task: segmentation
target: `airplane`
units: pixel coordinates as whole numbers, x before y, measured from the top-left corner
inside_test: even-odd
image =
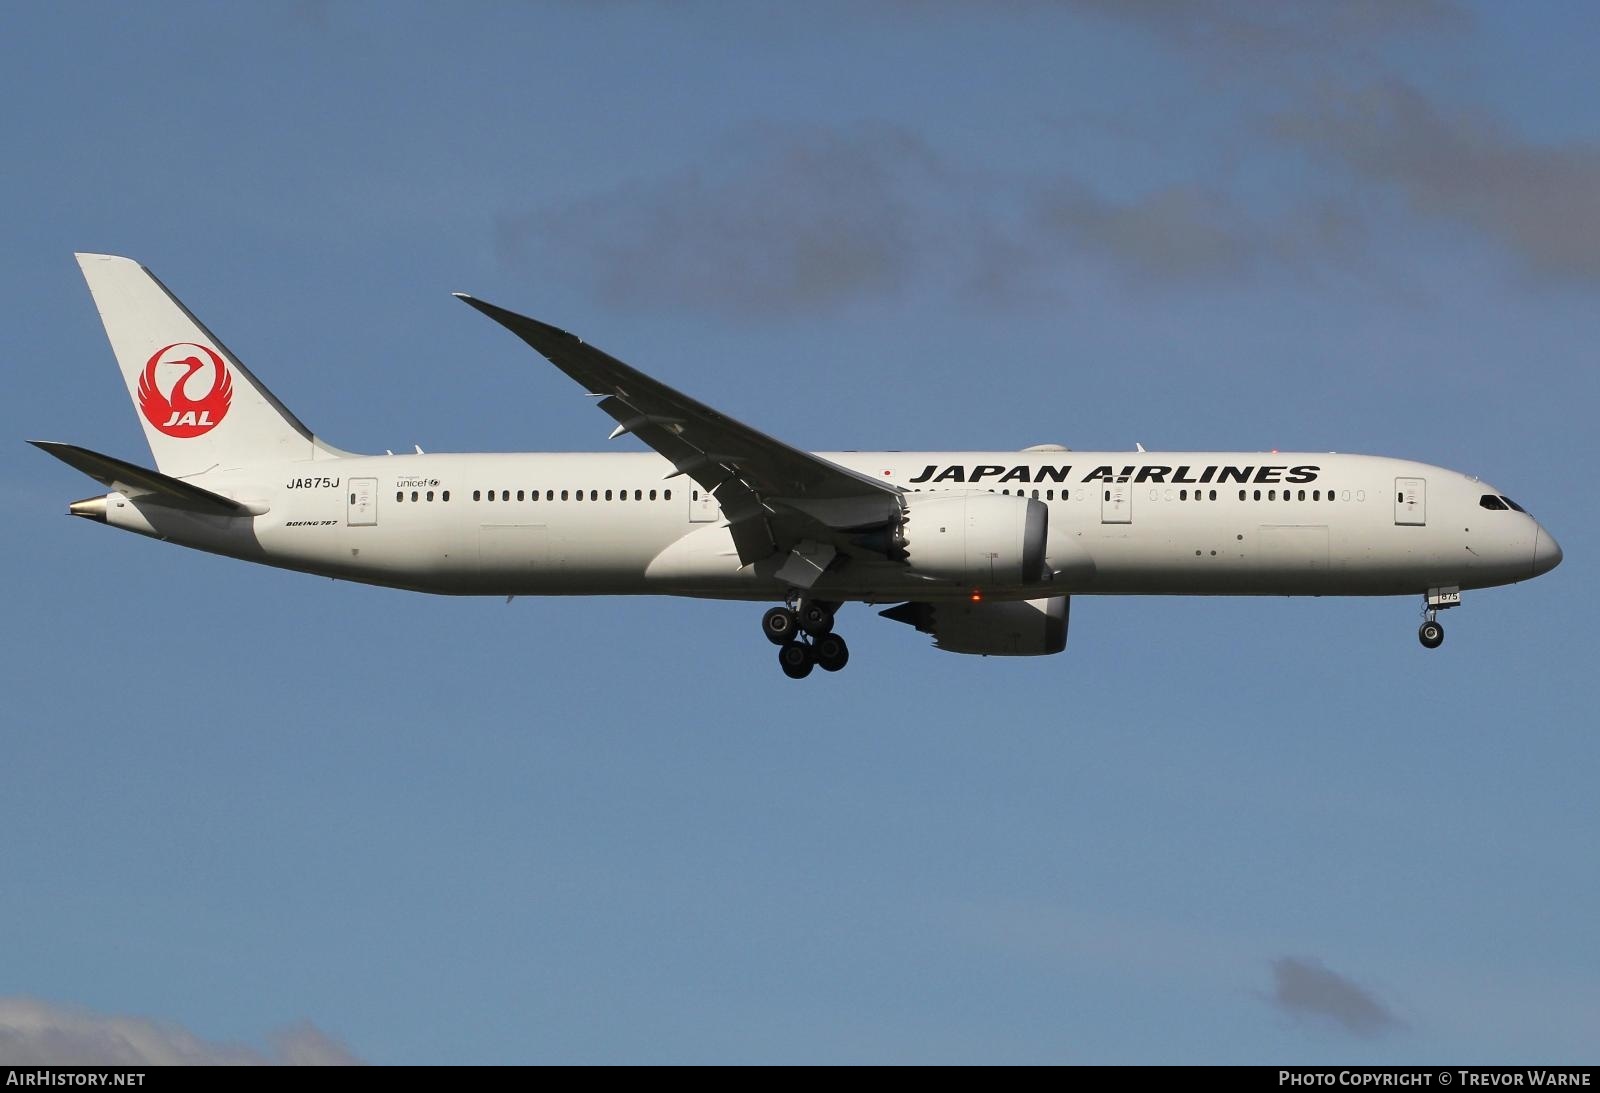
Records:
[[[351,454],[314,435],[149,271],[125,256],[76,255],[150,446],[155,470],[67,443],[31,442],[109,489],[69,505],[69,514],[211,553],[356,582],[445,595],[670,595],[773,603],[760,622],[789,678],[844,668],[850,650],[833,625],[843,603],[890,605],[878,613],[930,635],[937,649],[976,655],[1049,655],[1065,649],[1072,595],[1422,596],[1421,645],[1437,649],[1445,635],[1437,613],[1460,604],[1462,591],[1514,583],[1547,573],[1563,559],[1557,540],[1502,490],[1462,473],[1404,459],[1332,453],[1078,452],[1048,443],[1011,452],[806,452],[766,435],[627,365],[565,331],[461,293],[458,298],[507,329],[578,383],[616,423],[610,438],[634,436],[648,452]]]

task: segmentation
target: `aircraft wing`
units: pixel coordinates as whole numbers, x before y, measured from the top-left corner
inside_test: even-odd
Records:
[[[675,473],[688,476],[715,496],[729,525],[743,565],[792,549],[807,539],[847,547],[853,532],[885,527],[900,514],[900,488],[790,446],[740,422],[644,374],[561,329],[459,293],[458,298],[506,327],[599,399],[598,406],[618,422],[613,438],[629,432],[673,463]]]

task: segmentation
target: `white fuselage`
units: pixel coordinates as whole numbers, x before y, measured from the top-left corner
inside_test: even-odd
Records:
[[[1541,573],[1539,552],[1557,550],[1533,518],[1520,511],[1481,505],[1498,490],[1464,474],[1424,464],[1374,456],[1298,453],[1102,453],[1054,452],[822,453],[822,458],[906,489],[913,514],[919,492],[961,490],[1022,492],[1048,507],[1050,554],[1064,563],[1046,580],[1006,588],[929,580],[888,559],[861,553],[824,575],[811,594],[839,601],[949,600],[978,593],[999,600],[1066,594],[1389,595],[1507,584]],[[523,595],[662,594],[757,600],[780,600],[786,591],[773,572],[782,559],[742,566],[714,499],[662,457],[647,453],[427,454],[326,458],[194,476],[186,481],[251,506],[253,517],[207,516],[111,494],[105,519],[116,526],[220,554],[345,579],[441,594]]]

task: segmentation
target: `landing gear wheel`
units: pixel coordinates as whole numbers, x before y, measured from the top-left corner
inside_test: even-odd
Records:
[[[773,607],[762,616],[761,625],[763,634],[774,644],[781,646],[793,642],[799,625],[796,613],[785,607]]]
[[[1444,640],[1444,631],[1442,625],[1435,621],[1430,620],[1423,623],[1419,629],[1418,634],[1419,640],[1424,647],[1430,649],[1438,648]]]
[[[836,634],[830,633],[817,639],[813,646],[816,664],[827,672],[837,672],[847,664],[849,656],[848,647],[843,638]]]
[[[831,633],[834,623],[834,613],[825,606],[817,603],[806,603],[801,607],[798,616],[800,626],[812,637],[818,638]]]
[[[778,653],[779,663],[785,675],[793,679],[802,679],[810,674],[816,661],[812,646],[796,643],[783,644]]]

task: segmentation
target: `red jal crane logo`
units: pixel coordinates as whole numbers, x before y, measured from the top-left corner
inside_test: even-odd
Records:
[[[219,355],[209,347],[195,343],[175,343],[159,350],[150,357],[141,375],[138,387],[138,401],[144,417],[160,432],[176,438],[192,438],[205,434],[222,421],[231,405],[232,391],[231,376]],[[185,370],[164,392],[158,369],[168,375],[181,368]],[[196,374],[208,370],[210,383],[196,379]],[[197,387],[203,393],[195,397]]]

